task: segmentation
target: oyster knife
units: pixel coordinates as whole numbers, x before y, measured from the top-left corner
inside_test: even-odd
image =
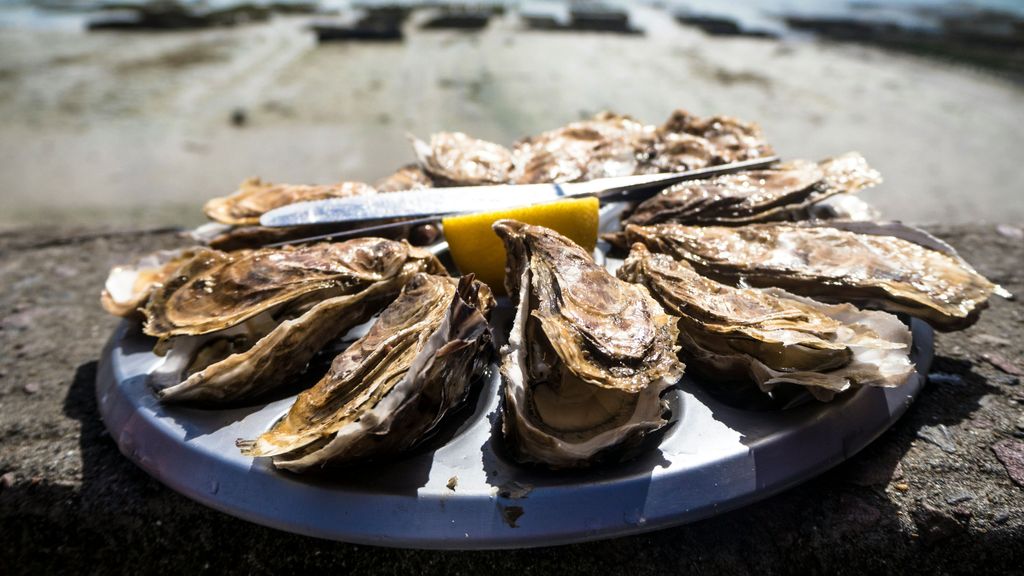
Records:
[[[260,224],[269,227],[297,226],[318,224],[368,222],[377,220],[437,217],[461,213],[484,212],[553,201],[565,198],[598,197],[603,203],[619,201],[635,201],[644,199],[673,184],[685,180],[706,178],[742,170],[765,167],[779,159],[774,156],[682,172],[639,175],[597,179],[585,182],[479,186],[441,188],[303,202],[288,205],[266,212],[260,219]]]

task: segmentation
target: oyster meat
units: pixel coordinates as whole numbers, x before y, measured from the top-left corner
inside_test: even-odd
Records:
[[[909,330],[893,315],[879,311],[862,311],[849,304],[827,305],[774,288],[734,288],[699,275],[688,263],[664,254],[652,254],[643,244],[636,244],[617,274],[624,280],[643,285],[666,310],[680,318],[680,344],[688,363],[713,380],[750,379],[767,393],[782,382],[806,386],[818,399],[825,400],[851,387],[867,385],[889,387],[902,385],[914,370],[908,356],[911,337]]]
[[[494,302],[488,288],[468,275],[459,279],[421,274],[414,277],[395,301],[387,307],[368,333],[335,359],[328,374],[316,386],[300,394],[286,416],[256,440],[238,442],[244,454],[257,457],[272,457],[276,467],[298,472],[327,465],[339,465],[368,458],[390,456],[415,446],[433,433],[443,418],[463,403],[476,376],[480,374],[490,358],[490,332],[487,319]]]
[[[376,190],[370,185],[359,182],[345,182],[328,185],[294,185],[265,183],[256,178],[244,181],[237,192],[229,196],[211,199],[204,207],[204,211],[209,218],[217,222],[236,226],[249,225],[258,225],[260,216],[273,209],[298,202],[364,195],[375,194]]]
[[[863,157],[855,152],[816,163],[804,161],[793,161],[767,169],[746,171],[703,180],[686,181],[673,186],[640,204],[625,222],[629,224],[647,225],[665,222],[698,224],[738,225],[753,222],[806,219],[811,205],[838,194],[852,194],[881,182],[880,175],[868,166]]]
[[[414,149],[421,167],[439,186],[468,186],[506,183],[512,168],[512,153],[501,145],[473,138],[461,132],[443,132],[431,135],[429,144],[417,139],[413,140]]]
[[[399,242],[375,238],[363,238],[337,244],[321,244],[296,248],[266,249],[229,254],[209,250],[177,271],[175,277],[152,295],[145,312],[149,319],[144,331],[161,338],[156,351],[168,357],[150,380],[163,400],[215,403],[233,402],[254,397],[286,382],[301,371],[319,350],[354,326],[365,321],[392,301],[409,279],[421,272],[444,274],[443,266],[430,253]]]
[[[715,279],[763,287],[776,286],[803,295],[841,302],[855,302],[866,306],[920,317],[939,330],[958,330],[973,324],[993,293],[1008,295],[1005,291],[979,274],[947,245],[922,231],[901,225],[858,222],[829,221],[813,223],[752,224],[736,227],[707,226],[701,227],[670,223],[647,226],[627,225],[625,231],[626,242],[643,244],[653,251],[668,254],[691,263],[699,273]]]
[[[335,232],[339,230],[338,226],[325,226],[267,227],[256,225],[233,226],[216,223],[208,223],[191,232],[193,238],[204,243],[214,249],[222,251],[234,251],[257,248],[271,244],[276,244],[316,236],[322,233]]]
[[[111,269],[101,294],[101,305],[110,314],[123,317],[134,316],[141,313],[140,308],[144,306],[152,293],[171,277],[183,265],[204,248],[189,248],[184,249],[161,251],[144,256],[132,265],[117,266]]]
[[[508,257],[505,285],[517,310],[508,343],[501,351],[504,407],[502,429],[509,450],[517,460],[559,468],[576,468],[634,457],[666,423],[667,404],[660,394],[679,380],[685,367],[676,356],[677,323],[642,287],[619,280],[595,262],[586,251],[550,229],[502,219],[493,226],[505,244]]]

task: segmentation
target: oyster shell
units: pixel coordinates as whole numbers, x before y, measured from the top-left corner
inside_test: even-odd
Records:
[[[688,263],[664,254],[653,254],[642,244],[636,244],[617,274],[624,280],[643,285],[666,310],[680,318],[680,344],[687,361],[714,379],[750,378],[766,393],[782,382],[807,386],[816,397],[825,400],[853,386],[867,385],[889,387],[901,385],[914,371],[908,357],[911,336],[909,330],[893,315],[878,311],[861,311],[849,304],[827,305],[777,289],[733,288],[699,275]]]
[[[414,164],[410,164],[403,167],[392,174],[382,179],[375,183],[375,187],[379,193],[385,193],[425,189],[432,188],[434,185],[429,175],[418,165]]]
[[[257,397],[290,381],[295,375],[299,374],[320,350],[355,326],[366,321],[391,302],[409,277],[411,269],[390,279],[376,283],[357,293],[329,298],[317,303],[296,318],[277,319],[268,314],[260,315],[228,329],[200,336],[181,337],[173,341],[166,361],[153,375],[150,381],[162,401],[198,403],[207,405],[232,403]]]
[[[572,182],[599,178],[632,175],[639,171],[640,161],[637,157],[637,148],[641,146],[640,139],[653,133],[653,128],[644,125],[627,116],[604,112],[589,120],[574,123],[521,141],[514,146],[513,154],[515,167],[511,176],[513,183]]]
[[[855,152],[816,163],[804,161],[792,161],[769,169],[745,171],[704,180],[684,181],[641,203],[629,217],[625,223],[647,225],[664,222],[676,222],[686,224],[705,224],[738,225],[752,222],[806,219],[811,205],[838,194],[851,194],[881,182],[880,175],[868,166],[863,157]]]
[[[370,185],[359,182],[345,182],[328,185],[298,185],[265,183],[258,179],[250,179],[243,182],[238,191],[229,196],[210,199],[204,206],[204,211],[209,218],[221,223],[239,226],[244,225],[257,225],[261,215],[275,208],[299,202],[361,195],[376,194],[375,189]]]
[[[702,118],[678,108],[658,130],[659,136],[663,138],[669,134],[688,134],[708,140],[714,151],[710,164],[730,163],[773,155],[774,151],[766,141],[762,131],[756,123],[747,122],[728,116],[714,116]]]
[[[512,156],[510,151],[501,145],[473,138],[461,132],[442,132],[431,135],[430,144],[413,138],[414,149],[421,167],[435,181],[440,185],[451,186],[468,186],[506,183],[512,168]]]
[[[691,263],[701,274],[731,282],[743,281],[753,286],[777,286],[799,294],[835,301],[857,302],[866,306],[920,317],[939,330],[958,330],[973,324],[992,293],[1009,294],[979,274],[947,245],[922,231],[896,224],[881,225],[867,222],[830,221],[814,223],[751,224],[738,227],[699,227],[668,223],[649,226],[626,225],[625,238],[630,243],[641,242],[653,251],[668,254]]]
[[[372,238],[354,240],[338,245],[317,245],[308,249],[261,250],[245,253],[236,258],[211,251],[178,271],[178,288],[151,300],[151,307],[164,316],[149,316],[162,327],[180,320],[172,329],[157,333],[164,338],[156,351],[168,357],[154,374],[150,383],[165,401],[222,403],[251,398],[288,381],[289,377],[301,372],[314,355],[333,340],[367,319],[392,301],[409,279],[421,272],[444,273],[441,265],[431,254],[399,242]],[[319,274],[331,268],[334,274],[324,277]],[[219,286],[217,290],[206,291],[202,286]]]
[[[678,172],[703,168],[711,164],[716,156],[715,148],[707,139],[689,134],[668,132],[655,135],[647,144],[645,152],[646,160],[640,172],[647,173]]]
[[[440,272],[444,269],[428,251],[410,247],[407,243],[377,238],[361,238],[338,243],[322,243],[304,246],[247,250],[230,253],[206,250],[183,266],[174,277],[152,295],[144,311],[147,318],[144,333],[155,336],[197,335],[224,329],[274,307],[301,299],[319,301],[325,298],[358,291],[372,284],[395,276],[411,265],[418,271]]]
[[[765,156],[773,153],[757,125],[732,118],[719,116],[702,119],[678,109],[663,126],[645,125],[627,116],[603,112],[588,120],[578,122],[520,141],[513,149],[514,166],[511,179],[513,183],[569,182],[646,173],[680,171]]]
[[[666,425],[667,404],[659,396],[682,376],[684,365],[676,358],[677,320],[666,314],[642,287],[618,280],[581,248],[550,229],[502,219],[493,226],[507,247],[506,289],[518,309],[508,343],[501,351],[504,405],[502,429],[512,454],[518,461],[538,463],[557,468],[585,467],[601,462],[627,459],[638,454],[647,439]]]
[[[329,227],[306,226],[288,227],[266,227],[257,225],[247,226],[238,226],[222,225],[218,223],[209,223],[192,232],[193,238],[200,239],[213,249],[224,251],[234,251],[259,248],[266,245],[279,243],[306,238],[320,234],[339,230],[339,226]],[[215,228],[211,224],[224,228]]]
[[[188,248],[184,249],[161,251],[144,256],[132,265],[115,266],[111,269],[101,294],[101,304],[108,313],[123,317],[133,316],[141,313],[140,308],[145,305],[151,294],[179,269],[186,262],[196,255],[203,248]]]
[[[458,279],[421,274],[412,279],[397,300],[387,307],[368,333],[335,359],[329,373],[314,387],[300,394],[286,416],[269,431],[252,441],[238,443],[244,454],[259,457],[273,456],[275,466],[297,472],[330,464],[341,464],[374,456],[388,456],[413,447],[430,435],[446,415],[464,402],[474,377],[481,373],[489,357],[490,331],[486,320],[494,301],[487,286],[469,276]]]

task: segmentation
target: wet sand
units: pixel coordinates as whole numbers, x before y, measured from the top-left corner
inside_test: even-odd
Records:
[[[1024,178],[1018,168],[1024,103],[1024,87],[980,71],[864,47],[806,41],[711,37],[677,24],[664,13],[638,8],[633,16],[646,35],[524,32],[513,16],[493,20],[484,32],[419,31],[413,20],[404,43],[317,45],[304,27],[309,17],[277,17],[270,22],[227,29],[166,33],[89,33],[71,30],[0,29],[0,228],[42,223],[105,225],[121,228],[198,223],[205,199],[230,192],[247,176],[300,183],[375,179],[413,158],[404,134],[457,129],[504,144],[607,108],[659,123],[677,106],[702,114],[724,113],[759,121],[782,156],[818,158],[857,149],[882,171],[887,183],[863,195],[890,217],[916,222],[1020,222],[1024,217]],[[234,111],[244,109],[245,125],[232,125]]]

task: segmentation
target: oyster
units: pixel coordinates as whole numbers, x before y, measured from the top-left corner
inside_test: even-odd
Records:
[[[469,276],[458,279],[420,274],[412,279],[397,300],[387,307],[368,333],[335,359],[328,374],[314,387],[300,394],[286,416],[271,429],[253,441],[238,442],[243,454],[259,457],[273,457],[275,466],[297,472],[330,464],[341,464],[376,456],[387,456],[412,448],[429,436],[445,416],[465,401],[474,377],[480,374],[489,359],[490,331],[486,320],[494,303],[488,287]]]
[[[828,220],[832,219],[860,221],[876,221],[881,219],[881,213],[871,205],[855,195],[847,194],[838,194],[808,206],[807,211],[808,219],[812,220],[817,219]]]
[[[863,157],[855,152],[825,160],[817,164],[805,161],[793,161],[769,169],[745,171],[704,180],[684,181],[641,203],[625,222],[633,224],[646,225],[664,222],[675,222],[687,224],[708,224],[737,225],[751,222],[806,219],[811,205],[838,194],[851,194],[881,182],[880,175],[868,166]]]
[[[418,271],[439,272],[444,269],[429,252],[411,247],[407,243],[377,238],[361,238],[338,243],[323,243],[293,247],[267,248],[229,253],[207,250],[181,268],[176,275],[153,294],[144,310],[146,316],[145,333],[154,336],[198,335],[230,327],[271,308],[301,299],[319,301],[326,297],[355,292],[377,282],[394,277],[410,267]]]
[[[379,193],[385,193],[425,189],[432,188],[434,185],[430,177],[419,165],[411,164],[403,167],[394,173],[382,179],[375,183],[375,187]]]
[[[441,185],[464,186],[506,183],[512,168],[512,156],[510,151],[501,145],[470,137],[460,132],[444,132],[431,135],[430,144],[413,138],[414,149],[422,169]]]
[[[714,146],[706,139],[686,133],[669,133],[658,134],[649,141],[644,152],[646,160],[641,172],[646,173],[678,172],[703,168],[711,164],[716,155]]]
[[[164,400],[221,403],[251,398],[288,381],[291,376],[300,373],[317,352],[334,340],[387,305],[414,275],[421,272],[444,273],[442,266],[430,253],[388,240],[369,238],[340,243],[278,250],[265,249],[228,255],[210,250],[177,271],[176,278],[151,297],[146,332],[162,337],[156,351],[167,357],[150,382]]]
[[[266,245],[279,243],[306,238],[320,234],[339,230],[338,226],[322,228],[315,226],[279,227],[267,227],[256,225],[233,226],[216,223],[208,223],[192,232],[192,237],[203,242],[213,249],[224,251],[233,251],[258,248]]]
[[[755,123],[747,122],[729,116],[713,116],[703,119],[678,108],[658,130],[659,136],[663,138],[670,134],[687,134],[707,140],[714,150],[710,164],[728,163],[769,156],[775,152],[767,142],[759,126]]]
[[[513,153],[515,168],[510,179],[515,183],[571,182],[600,178],[631,175],[638,172],[641,163],[636,154],[642,138],[649,135],[654,129],[625,116],[604,112],[589,120],[572,123],[564,127],[522,140],[514,148]]]
[[[358,182],[345,182],[329,185],[295,185],[266,183],[256,179],[249,179],[242,183],[238,191],[229,196],[212,199],[205,204],[204,211],[209,218],[220,223],[235,225],[257,225],[261,215],[275,208],[299,202],[372,194],[376,193],[373,187],[367,184]]]
[[[367,226],[365,221],[351,224],[332,224],[277,227],[251,226],[230,226],[204,238],[200,238],[201,230],[193,231],[192,238],[203,241],[210,247],[222,251],[234,251],[259,248],[267,246],[279,246],[286,243],[303,243],[315,239],[324,239]],[[432,226],[428,225],[395,227],[387,230],[377,230],[375,233],[384,238],[395,240],[405,239],[415,246],[425,246],[436,241],[439,232],[434,232],[432,236],[425,236],[417,231]]]
[[[167,361],[153,375],[150,381],[163,401],[214,404],[231,403],[256,397],[287,382],[302,371],[314,356],[331,342],[355,326],[367,320],[393,300],[411,271],[407,270],[391,279],[374,284],[356,293],[324,299],[297,317],[267,314],[258,316],[227,329],[206,335],[182,337],[172,341]]]
[[[132,316],[140,312],[140,308],[145,305],[152,293],[158,288],[202,248],[189,248],[185,249],[162,251],[142,257],[133,265],[117,266],[111,269],[101,295],[101,304],[108,313],[123,317]]]
[[[701,276],[687,263],[663,254],[653,254],[642,244],[636,244],[617,274],[624,280],[643,285],[666,310],[680,318],[680,344],[688,362],[713,379],[747,378],[753,381],[766,393],[782,382],[807,386],[818,399],[826,400],[852,386],[868,385],[890,387],[903,384],[914,370],[908,356],[911,339],[909,330],[894,315],[878,311],[861,311],[849,304],[827,305],[777,289],[733,288]]]
[[[941,330],[958,330],[973,324],[992,293],[1007,295],[1005,291],[979,274],[947,245],[922,231],[896,224],[881,225],[868,222],[829,221],[824,223],[803,223],[753,224],[737,227],[699,227],[668,223],[649,226],[626,225],[625,238],[630,243],[641,242],[653,251],[668,254],[691,263],[700,273],[716,279],[734,282],[743,281],[753,286],[777,286],[799,294],[835,301],[852,301],[871,307],[918,316]]]
[[[606,461],[624,460],[638,454],[649,438],[666,425],[667,404],[659,396],[682,376],[684,365],[676,358],[677,320],[666,314],[642,287],[618,280],[568,239],[548,229],[503,219],[493,226],[507,249],[506,289],[518,309],[508,343],[501,351],[504,404],[502,431],[515,459],[560,468],[584,467]]]
[[[678,109],[663,126],[645,125],[627,116],[603,112],[589,120],[578,122],[520,141],[513,150],[514,164],[511,180],[516,183],[567,182],[649,173],[681,171],[766,156],[773,153],[758,126],[732,118],[719,116],[702,119]]]

